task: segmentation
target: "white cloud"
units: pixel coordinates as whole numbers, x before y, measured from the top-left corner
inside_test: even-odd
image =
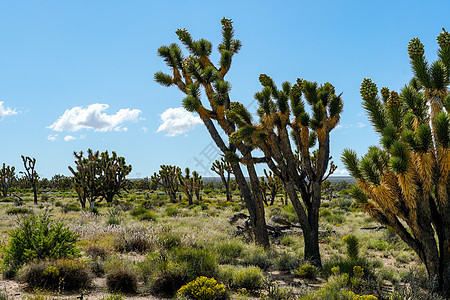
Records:
[[[366,126],[366,125],[360,122],[356,125],[358,128],[362,128]]]
[[[344,169],[339,169],[339,168],[335,170],[333,174],[334,175],[345,176],[349,176],[349,174],[348,170]]]
[[[137,121],[141,111],[137,109],[132,109],[128,108],[120,110],[114,114],[110,115],[102,112],[109,108],[109,105],[96,103],[91,105],[86,108],[80,107],[75,107],[66,110],[60,118],[47,128],[49,128],[55,131],[70,131],[75,132],[84,129],[93,129],[96,131],[104,132],[109,131],[127,131],[127,127],[120,127],[124,122],[131,121]]]
[[[55,141],[57,136],[59,135],[57,134],[51,134],[47,136],[47,139],[50,141]]]
[[[0,119],[1,121],[4,117],[12,115],[16,115],[17,114],[16,110],[9,107],[5,107],[3,106],[4,102],[2,101],[0,101]]]
[[[175,136],[186,132],[193,129],[197,125],[202,123],[201,118],[188,111],[181,107],[176,108],[170,108],[165,111],[161,114],[161,121],[162,123],[157,130],[157,132],[165,131],[167,136]]]
[[[77,140],[76,139],[75,137],[70,135],[66,135],[64,138],[64,141],[69,142],[73,140]]]
[[[141,131],[145,133],[149,132],[148,131],[148,128],[144,126],[140,128],[140,132]]]

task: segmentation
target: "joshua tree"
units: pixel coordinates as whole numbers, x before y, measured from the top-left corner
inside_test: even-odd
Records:
[[[107,150],[100,155],[101,172],[100,176],[101,188],[101,192],[102,196],[106,199],[107,203],[112,203],[114,195],[120,195],[121,190],[126,188],[128,181],[126,177],[132,170],[132,165],[126,165],[125,158],[117,156],[116,152],[112,151],[111,158]]]
[[[264,168],[264,171],[265,177],[261,177],[261,180],[260,187],[262,191],[264,198],[264,202],[268,207],[268,205],[272,206],[273,205],[275,200],[278,193],[282,188],[282,182],[277,178],[279,177],[273,176],[273,175],[272,171],[267,172]],[[270,198],[270,202],[268,201],[267,196],[267,191],[269,194]]]
[[[90,205],[90,209],[93,209],[95,201],[100,197],[104,198],[108,203],[112,202],[115,195],[119,195],[120,191],[126,187],[127,182],[126,177],[131,171],[131,165],[126,165],[124,158],[117,156],[116,152],[112,151],[112,155],[110,158],[108,151],[100,153],[98,151],[94,152],[90,149],[87,150],[88,157],[83,157],[83,152],[74,152],[76,166],[76,170],[69,166],[68,168],[74,176],[73,181],[74,188],[78,195],[81,206],[84,208],[87,199]]]
[[[336,95],[333,85],[326,83],[320,86],[316,83],[298,79],[293,86],[288,82],[284,82],[280,91],[269,76],[261,74],[259,78],[263,87],[262,91],[254,94],[259,103],[258,114],[260,118],[259,123],[253,123],[251,115],[241,103],[235,102],[231,103],[230,109],[226,111],[227,118],[234,121],[239,129],[230,135],[230,141],[234,143],[242,142],[246,145],[259,148],[265,155],[264,159],[273,174],[280,179],[297,215],[303,232],[305,243],[305,259],[317,266],[321,266],[318,235],[319,226],[318,222],[321,197],[321,185],[336,169],[335,165],[330,161],[330,133],[338,123],[343,106],[341,95]],[[306,111],[303,96],[311,108],[311,116]],[[297,191],[302,196],[300,201]]]
[[[9,189],[15,179],[15,167],[13,166],[6,166],[4,162],[3,165],[2,169],[0,169],[0,184],[1,192],[3,197],[7,197]]]
[[[201,199],[200,193],[203,188],[203,183],[204,183],[201,175],[198,174],[198,172],[194,171],[192,173],[193,179],[192,177],[194,189],[194,194],[196,195],[197,201],[200,201]]]
[[[25,157],[22,154],[21,156],[26,171],[24,172],[19,172],[23,174],[31,186],[33,190],[34,202],[34,204],[37,204],[37,185],[39,180],[39,176],[35,170],[35,166],[36,160],[35,158]]]
[[[153,176],[151,176],[151,185],[155,190],[159,186],[161,186],[169,197],[170,201],[173,203],[177,202],[176,195],[179,190],[179,176],[181,176],[181,170],[178,166],[165,165],[161,165],[158,173],[155,172]]]
[[[185,173],[184,177],[181,173],[178,175],[178,180],[182,189],[188,200],[189,205],[193,204],[192,198],[193,200],[194,188],[194,183],[193,178],[190,173],[190,169],[186,167],[185,172]]]
[[[83,157],[84,152],[80,151],[79,153],[75,152],[74,151],[74,155],[77,160],[75,161],[76,167],[75,171],[71,166],[68,167],[74,176],[73,179],[74,188],[78,195],[81,206],[84,208],[87,199],[90,205],[89,207],[91,210],[94,208],[95,202],[101,195],[101,183],[99,179],[101,172],[100,156],[99,151],[94,152],[90,149],[88,149],[87,154],[88,154],[87,158]]]
[[[230,182],[232,171],[233,173],[230,163],[228,162],[222,157],[221,161],[217,160],[212,164],[211,170],[213,171],[220,176],[222,182],[225,188],[226,192],[227,201],[231,201],[232,199],[232,195],[230,189]]]
[[[215,143],[224,154],[226,159],[231,165],[235,177],[247,206],[250,216],[251,225],[257,243],[269,247],[269,240],[264,215],[264,207],[261,192],[259,188],[259,180],[253,162],[258,161],[251,155],[252,148],[240,143],[231,143],[227,145],[218,133],[217,124],[229,135],[236,130],[235,123],[225,118],[225,111],[230,108],[230,100],[229,96],[230,84],[224,79],[230,68],[233,56],[241,49],[241,41],[234,39],[234,30],[230,19],[222,18],[222,42],[219,46],[220,58],[219,66],[214,66],[209,57],[212,51],[212,45],[209,41],[202,39],[195,41],[186,29],[178,29],[176,33],[180,41],[184,44],[191,54],[188,58],[184,58],[180,48],[176,43],[169,46],[163,46],[158,49],[158,55],[162,57],[173,73],[169,75],[158,71],[155,75],[155,80],[165,86],[175,85],[187,96],[183,101],[183,106],[189,111],[198,113]],[[243,174],[238,156],[236,154],[236,147],[245,158],[247,171],[250,179],[250,185]],[[205,107],[202,103],[200,97],[200,88],[204,89],[210,108]]]
[[[450,95],[448,91],[450,68],[450,34],[444,30],[437,38],[439,46],[438,58],[433,64],[428,64],[424,55],[424,47],[418,38],[412,39],[407,47],[414,75],[413,80],[401,90],[400,95],[384,87],[380,90],[381,98],[375,84],[369,79],[364,79],[361,86],[363,105],[375,130],[381,137],[379,147],[370,147],[367,154],[359,160],[354,150],[344,150],[342,159],[352,176],[357,179],[357,186],[351,189],[351,193],[369,215],[381,223],[389,226],[416,252],[426,268],[434,290],[448,297],[450,293],[450,187],[449,183],[450,165]]]

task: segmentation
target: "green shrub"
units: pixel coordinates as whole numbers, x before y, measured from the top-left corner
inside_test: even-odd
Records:
[[[324,262],[321,271],[324,276],[328,277],[333,274],[332,269],[334,267],[338,267],[342,273],[346,273],[353,277],[353,270],[355,266],[360,266],[365,269],[364,279],[375,278],[374,269],[382,266],[382,262],[375,260],[369,260],[363,257],[358,257],[355,261],[348,258],[344,258],[339,256],[336,256]]]
[[[352,234],[353,235],[348,235],[346,236],[342,239],[345,243],[346,245],[347,255],[350,260],[355,261],[358,259],[359,255],[359,250],[360,244],[358,238]]]
[[[332,213],[329,209],[325,208],[323,209],[321,209],[319,213],[319,216],[322,217],[326,217],[332,215]]]
[[[187,276],[188,270],[187,264],[183,263],[175,263],[165,260],[161,261],[158,261],[156,265],[152,276],[150,280],[147,279],[149,291],[153,294],[175,295],[175,293],[181,286],[189,281]]]
[[[165,208],[165,214],[170,217],[172,217],[178,215],[180,212],[177,208],[172,206],[169,206]]]
[[[246,265],[250,265],[257,266],[262,269],[267,270],[271,265],[272,264],[269,258],[268,254],[264,248],[259,246],[254,246],[256,247],[251,247],[246,249],[244,252],[242,264]]]
[[[133,217],[138,217],[138,216],[146,213],[150,211],[149,210],[142,206],[140,206],[130,211],[130,215],[135,216]]]
[[[267,288],[267,294],[265,294],[261,295],[261,299],[264,300],[291,300],[298,299],[295,294],[292,288],[285,287],[281,287],[277,285],[269,284]]]
[[[122,234],[115,237],[113,243],[116,250],[120,252],[131,252],[144,253],[153,249],[154,247],[153,243],[147,239],[144,233],[138,230],[139,231],[133,231]]]
[[[124,300],[125,298],[120,294],[111,294],[106,296],[105,296],[100,299],[102,300]]]
[[[181,237],[178,235],[174,233],[169,232],[164,234],[158,238],[158,244],[162,247],[167,250],[170,250],[181,245]]]
[[[257,290],[263,287],[265,277],[261,269],[255,266],[236,268],[233,273],[232,286],[236,288],[244,288],[248,290]]]
[[[12,215],[27,214],[32,214],[33,212],[33,210],[25,207],[12,207],[8,208],[7,211],[6,211],[8,215]]]
[[[88,246],[84,249],[85,254],[93,259],[101,258],[102,259],[106,259],[109,255],[109,250],[102,246],[97,245],[93,244]]]
[[[215,251],[218,256],[218,262],[221,264],[228,264],[234,262],[242,253],[244,248],[243,246],[239,241],[235,240],[228,240],[230,241],[225,241],[218,243],[215,247]]]
[[[209,278],[201,276],[194,280],[190,282],[183,286],[178,290],[177,295],[182,297],[186,297],[190,299],[201,300],[217,300],[228,299],[229,297],[223,284],[219,284],[214,278]]]
[[[10,233],[10,240],[8,245],[2,249],[4,255],[3,262],[3,268],[5,273],[13,276],[18,269],[26,262],[34,260],[72,257],[79,255],[79,251],[76,246],[76,242],[78,238],[77,234],[71,231],[60,222],[54,222],[47,216],[38,216],[30,215],[19,220],[19,226]]]
[[[382,240],[376,239],[378,240],[371,240],[368,246],[369,249],[375,249],[373,250],[383,251],[387,249],[388,249],[389,245],[388,242]]]
[[[135,268],[133,266],[129,261],[124,261],[123,259],[113,258],[105,264],[106,274],[106,284],[109,291],[113,292],[136,293],[138,280]]]
[[[285,271],[292,270],[296,268],[299,265],[300,261],[299,257],[295,255],[293,255],[289,252],[287,251],[283,251],[277,256],[276,261],[276,267],[278,270]]]
[[[292,236],[289,235],[285,235],[281,238],[280,243],[281,245],[288,246],[292,246],[295,242],[295,241]]]
[[[139,221],[153,221],[153,222],[157,221],[157,217],[156,214],[150,211],[147,212],[142,214],[137,217]]]
[[[208,249],[184,248],[177,248],[172,251],[173,258],[175,263],[184,264],[186,265],[187,277],[187,281],[185,282],[191,281],[200,276],[213,277],[217,274],[218,268],[217,262],[212,252]]]
[[[344,223],[346,219],[345,216],[336,214],[332,214],[325,217],[324,218],[326,222],[336,225]]]
[[[108,225],[118,225],[121,223],[122,219],[121,214],[122,216],[122,212],[121,211],[114,208],[109,210],[108,209],[107,216],[108,217],[106,223]]]
[[[19,272],[19,279],[28,284],[32,289],[41,288],[55,290],[57,289],[62,290],[76,290],[86,288],[90,286],[92,280],[92,276],[89,270],[86,266],[86,264],[78,260],[70,259],[60,259],[56,260],[43,260],[30,263],[24,266]]]
[[[298,268],[295,273],[298,277],[302,278],[311,279],[315,279],[317,275],[317,271],[318,271],[317,267],[313,266],[309,264],[305,264]]]

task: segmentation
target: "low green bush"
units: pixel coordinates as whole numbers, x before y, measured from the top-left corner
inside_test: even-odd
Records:
[[[121,252],[129,252],[146,253],[154,248],[154,244],[148,240],[144,233],[138,230],[139,231],[132,231],[119,235],[114,238],[113,244],[116,251]]]
[[[253,246],[255,247],[250,247],[246,249],[245,250],[242,256],[243,256],[242,264],[247,266],[251,265],[256,266],[264,270],[267,270],[272,264],[272,263],[266,250],[262,247],[258,246]]]
[[[138,278],[136,270],[133,265],[133,264],[128,261],[122,259],[116,258],[112,258],[105,264],[106,276],[106,283],[107,287],[110,292],[137,293]]]
[[[170,250],[181,245],[181,238],[180,236],[176,234],[171,232],[167,232],[158,238],[158,244],[163,248],[167,250]]]
[[[101,300],[124,300],[125,298],[120,294],[109,294],[111,295],[107,295],[101,298]]]
[[[265,278],[261,269],[255,266],[250,266],[246,267],[242,267],[234,269],[232,280],[232,286],[236,288],[244,288],[248,290],[257,290],[263,287],[264,282]]]
[[[302,278],[311,279],[315,279],[317,275],[318,270],[317,267],[313,266],[309,264],[305,264],[298,268],[295,273],[298,277]]]
[[[7,209],[6,213],[9,215],[29,214],[32,214],[33,212],[33,210],[25,207],[11,207]]]
[[[74,290],[83,289],[89,287],[92,280],[92,276],[88,268],[85,263],[75,259],[59,259],[57,260],[44,260],[32,262],[22,267],[19,272],[19,280],[28,284],[30,288],[34,289],[39,288],[55,290]]]
[[[239,258],[242,253],[244,248],[241,242],[240,242],[236,240],[231,240],[227,241],[223,241],[216,244],[214,248],[218,258],[218,262],[221,264],[228,264],[232,263],[238,258]]]
[[[291,253],[287,251],[282,251],[277,257],[275,262],[277,270],[283,271],[287,271],[295,269],[299,265],[300,261],[300,260],[299,256],[291,254]]]
[[[214,255],[209,249],[187,248],[174,248],[171,254],[175,263],[184,264],[186,265],[186,271],[187,281],[185,282],[191,281],[200,276],[212,277],[216,276],[218,269],[218,265]]]
[[[178,215],[180,213],[179,209],[175,208],[177,207],[171,206],[169,206],[165,208],[165,214],[170,217],[172,217]]]
[[[79,250],[75,245],[79,235],[73,232],[62,223],[53,221],[47,215],[41,216],[30,215],[19,219],[19,226],[10,232],[10,239],[9,244],[2,249],[4,255],[3,260],[3,265],[4,275],[13,276],[20,267],[25,263],[33,260],[54,259],[72,257],[79,255]]]

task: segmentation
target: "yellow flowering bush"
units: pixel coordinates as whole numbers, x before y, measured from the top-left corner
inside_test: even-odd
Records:
[[[213,278],[209,278],[204,276],[201,276],[196,279],[183,286],[178,290],[177,295],[180,297],[187,297],[191,299],[200,300],[213,300],[228,299],[228,295],[224,285],[219,283]]]
[[[378,298],[372,295],[358,295],[351,291],[346,291],[341,293],[345,300],[378,300]]]

